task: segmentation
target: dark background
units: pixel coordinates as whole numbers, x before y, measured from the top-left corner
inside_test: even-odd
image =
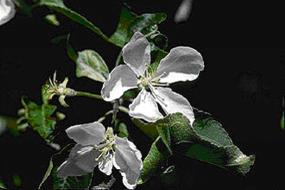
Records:
[[[190,19],[186,22],[178,24],[174,23],[173,16],[181,1],[156,1],[128,1],[134,12],[139,13],[156,12],[160,11],[168,13],[168,20],[159,26],[160,31],[168,36],[169,42],[169,49],[179,45],[185,45],[197,49],[203,56],[205,63],[205,69],[196,81],[189,83],[177,84],[173,85],[173,89],[187,97],[192,105],[198,108],[211,113],[222,123],[236,144],[245,154],[256,154],[256,163],[250,172],[245,178],[207,164],[202,163],[179,157],[177,163],[178,177],[178,186],[174,189],[230,189],[245,190],[268,189],[284,190],[284,159],[285,131],[280,130],[280,119],[282,111],[282,96],[284,96],[285,68],[285,58],[284,37],[282,7],[278,2],[246,1],[212,1],[194,0]],[[62,26],[55,27],[44,22],[43,18],[47,10],[39,8],[33,11],[34,16],[30,18],[19,13],[8,23],[0,27],[0,115],[6,115],[16,117],[17,111],[21,106],[20,99],[23,94],[40,103],[40,87],[56,69],[61,80],[67,75],[70,79],[69,86],[75,89],[100,93],[101,84],[84,78],[76,79],[75,74],[75,66],[67,56],[63,46],[53,44],[49,41],[58,35],[71,34],[71,42],[76,50],[93,49],[100,53],[111,69],[114,65],[116,57],[120,49],[108,44],[91,32],[61,16],[58,16]],[[36,134],[29,130],[16,138],[7,132],[0,137],[0,175],[8,186],[12,184],[11,178],[15,173],[22,178],[22,185],[20,189],[35,189],[40,182],[48,163],[49,158],[55,151],[44,143]],[[117,1],[85,1],[70,0],[66,1],[67,5],[87,17],[102,29],[108,35],[113,33],[119,18],[121,3]],[[68,117],[58,124],[62,131],[69,125],[94,121],[106,111],[110,109],[111,105],[85,98],[69,99],[70,108],[60,108]],[[147,189],[164,189],[163,185],[158,178],[154,178],[146,185]],[[137,137],[135,142],[144,154],[148,151],[144,143],[151,143]],[[67,139],[63,132],[56,141],[64,145]],[[130,127],[135,136],[141,133]],[[118,181],[115,187],[122,188]]]

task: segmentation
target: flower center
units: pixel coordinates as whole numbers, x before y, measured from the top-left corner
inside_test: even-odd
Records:
[[[107,155],[111,154],[114,150],[113,148],[115,143],[115,137],[113,133],[113,129],[110,127],[108,127],[105,134],[106,135],[105,137],[105,141],[101,144],[97,146],[94,147],[101,152],[99,156],[95,159],[97,161],[101,159],[101,158],[105,159]]]
[[[141,78],[140,76],[139,82],[139,86],[143,88],[147,88],[150,83],[150,78],[142,76]]]

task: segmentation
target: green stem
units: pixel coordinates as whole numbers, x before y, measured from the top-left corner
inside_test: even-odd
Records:
[[[76,95],[75,93],[75,96],[79,96],[92,98],[96,99],[103,100],[102,96],[100,96],[100,95],[87,92],[79,91],[75,91]],[[118,109],[119,110],[122,112],[125,112],[123,113],[129,114],[129,109],[123,106],[119,106]],[[108,113],[108,115],[114,112],[112,111],[114,110],[110,110],[110,111],[106,113],[105,115],[105,117],[107,113]]]
[[[76,91],[76,96],[80,96],[84,97],[95,98],[96,99],[103,100],[102,96],[100,95],[87,92],[80,91]]]
[[[99,122],[100,122],[100,123],[104,121],[108,115],[112,114],[113,112],[113,110],[110,110],[104,114],[105,115],[101,117],[96,121]]]
[[[145,34],[145,38],[147,38],[154,34],[158,32],[158,27],[154,27],[156,28],[154,30],[147,34]]]
[[[119,106],[118,109],[122,112],[128,114],[129,114],[129,109],[123,106]]]
[[[115,67],[119,65],[122,55],[122,50],[121,50],[117,57],[115,65]]]
[[[108,111],[101,117],[96,121],[99,122],[103,122],[106,118],[107,116],[113,114],[114,112],[114,110],[110,110]],[[119,110],[124,113],[128,114],[129,112],[128,108],[127,108],[123,106],[119,106],[118,109]]]

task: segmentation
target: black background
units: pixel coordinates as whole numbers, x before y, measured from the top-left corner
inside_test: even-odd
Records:
[[[241,177],[213,166],[183,158],[177,158],[177,167],[180,172],[178,178],[180,185],[175,189],[233,189],[244,190],[267,189],[284,189],[284,157],[285,132],[280,129],[280,119],[282,111],[282,96],[284,96],[285,68],[285,48],[282,48],[284,40],[282,5],[274,1],[208,1],[198,0],[194,1],[190,18],[186,23],[174,24],[173,17],[180,1],[151,1],[128,1],[134,12],[138,13],[157,12],[162,11],[168,14],[168,20],[160,25],[160,31],[169,37],[169,49],[179,45],[185,45],[197,49],[203,56],[205,63],[205,69],[196,81],[187,84],[183,83],[173,85],[173,89],[187,97],[192,105],[203,110],[211,113],[222,123],[236,144],[245,154],[256,154],[256,162],[250,173],[245,177]],[[69,85],[75,89],[100,93],[101,84],[83,78],[77,79],[75,75],[75,66],[67,56],[64,47],[50,42],[53,37],[71,32],[71,42],[76,50],[93,49],[100,53],[111,69],[114,65],[116,57],[120,49],[105,42],[90,31],[70,21],[62,16],[58,17],[61,23],[61,27],[54,27],[42,21],[47,9],[38,8],[33,11],[34,16],[30,18],[19,13],[8,23],[0,27],[0,115],[16,116],[17,111],[20,107],[20,99],[23,94],[35,101],[40,102],[40,87],[56,69],[60,80],[67,76],[71,79]],[[16,138],[7,132],[0,137],[0,175],[8,186],[12,183],[11,178],[15,173],[22,177],[22,189],[35,189],[40,182],[48,163],[49,158],[55,151],[49,147],[31,131],[29,130]],[[70,0],[65,3],[70,7],[86,16],[103,30],[108,35],[113,33],[119,18],[121,3],[117,1],[80,1]],[[112,107],[101,102],[83,98],[69,99],[70,108],[59,108],[67,115],[67,119],[60,123],[60,131],[73,124],[90,122],[95,120]],[[155,178],[147,184],[147,189],[164,189],[159,179]],[[136,137],[135,142],[144,154],[148,151],[144,143],[151,143]],[[63,132],[57,139],[60,144],[65,144],[67,139]],[[135,137],[141,133],[132,128]],[[117,190],[123,187],[116,183]]]

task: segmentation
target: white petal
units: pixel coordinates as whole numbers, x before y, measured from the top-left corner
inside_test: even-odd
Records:
[[[160,78],[160,82],[165,83],[172,83],[180,81],[191,81],[196,79],[201,71],[204,69],[204,63],[201,54],[197,51],[193,49],[193,48],[180,46],[180,47],[173,48],[167,56],[161,60],[156,73],[156,76],[161,76]]]
[[[126,188],[127,186],[127,189],[135,189],[135,188],[137,184],[130,184],[127,179],[126,174],[127,173],[123,173],[121,172],[122,177],[122,181]]]
[[[101,160],[103,161],[100,161],[98,166],[99,170],[107,175],[111,175],[113,166],[113,158],[112,154],[107,155],[104,159]]]
[[[157,104],[155,100],[151,94],[150,93],[143,89],[129,106],[129,115],[132,117],[136,118],[143,119],[149,122],[153,122],[163,117],[161,113],[159,112]]]
[[[99,156],[100,152],[97,150],[93,148],[95,147],[87,146],[89,147],[84,147],[77,151],[77,156],[73,158],[75,165],[76,165],[81,169],[89,173],[90,171],[91,173],[94,169],[98,164],[98,163],[95,159]]]
[[[16,12],[14,4],[12,1],[13,0],[0,0],[0,25],[2,25],[9,21],[14,17]]]
[[[105,137],[105,128],[101,123],[97,122],[93,122],[93,123],[82,124],[69,127],[70,128],[66,129],[66,132],[69,138],[73,139],[75,142],[84,146],[89,145],[96,145],[103,141]]]
[[[115,168],[119,169],[121,174],[123,178],[123,183],[126,187],[130,189],[134,189],[137,183],[137,179],[139,178],[141,169],[142,169],[143,164],[142,163],[142,156],[140,152],[133,143],[129,141],[125,138],[116,137],[115,148],[115,153],[113,161]]]
[[[99,163],[94,159],[97,158],[99,154],[100,153],[91,146],[82,146],[78,144],[72,148],[72,149],[69,155],[69,157],[58,169],[58,175],[61,177],[74,176],[79,176],[92,172],[97,165]]]
[[[124,62],[138,75],[136,76],[142,76],[144,73],[147,67],[146,66],[150,64],[150,45],[149,43],[142,33],[138,32],[135,32],[130,41],[124,46],[122,50],[123,54],[122,54]]]
[[[59,177],[64,178],[70,176],[79,176],[87,174],[87,172],[81,169],[72,162],[68,161],[63,162],[58,168],[57,171]]]
[[[138,80],[134,72],[126,65],[120,65],[116,67],[115,67],[111,73],[109,75],[108,79],[104,83],[102,88],[101,93],[102,96],[105,101],[112,101],[121,97],[125,91],[129,90],[130,89],[137,88],[137,82]]]
[[[188,118],[191,124],[192,125],[194,121],[194,115],[193,110],[190,104],[186,98],[179,94],[174,92],[169,88],[165,88],[159,87],[154,89],[154,93],[156,94],[156,100],[161,106],[166,113],[169,114],[178,112],[181,113]]]

